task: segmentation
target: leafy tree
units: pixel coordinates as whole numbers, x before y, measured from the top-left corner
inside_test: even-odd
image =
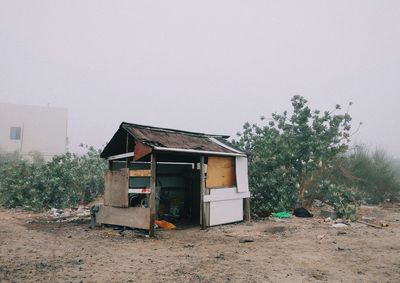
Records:
[[[291,99],[293,111],[290,115],[286,110],[281,114],[274,113],[269,121],[262,116],[263,125],[244,123],[243,132],[238,133],[238,139],[233,142],[248,154],[249,164],[249,183],[253,199],[253,208],[256,212],[286,209],[295,206],[298,202],[302,203],[306,191],[318,185],[324,172],[333,166],[333,160],[340,154],[346,151],[350,136],[350,124],[351,118],[348,113],[334,114],[341,109],[340,105],[336,105],[334,111],[326,111],[312,110],[308,107],[306,98],[300,96],[295,96]]]

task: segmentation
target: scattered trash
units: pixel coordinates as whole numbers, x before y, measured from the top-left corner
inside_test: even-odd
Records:
[[[337,217],[337,215],[333,207],[333,206],[318,200],[315,200],[313,203],[313,207],[317,207],[320,208],[319,211],[319,216],[326,218],[336,219]]]
[[[155,223],[158,227],[163,228],[167,230],[171,230],[176,228],[177,227],[173,224],[167,221],[163,220],[156,220]]]
[[[327,218],[336,219],[337,218],[337,214],[334,210],[329,208],[324,208],[326,209],[321,209],[320,212],[320,216],[325,217],[323,218]]]
[[[254,242],[254,239],[250,237],[245,237],[240,239],[239,238],[239,243],[243,243]]]
[[[332,227],[337,228],[343,228],[348,227],[346,224],[342,223],[336,223],[332,224]]]
[[[291,216],[292,215],[288,212],[279,212],[275,213],[272,213],[272,216],[278,218],[290,218]]]
[[[321,234],[323,235],[318,235],[317,238],[320,242],[326,235],[327,234]]]
[[[306,209],[302,207],[300,207],[295,209],[294,208],[293,215],[295,215],[297,217],[301,217],[305,218],[309,217],[313,217],[313,214],[312,214]]]
[[[58,222],[70,222],[82,219],[82,218],[86,218],[90,217],[90,210],[88,207],[80,206],[77,208],[64,208],[66,209],[51,208],[48,212],[49,217],[53,219],[53,221]]]
[[[362,224],[372,227],[380,229],[382,229],[382,227],[386,227],[387,226],[378,225],[374,224],[359,220],[358,220],[355,222]]]
[[[53,217],[60,217],[63,213],[63,209],[51,208],[51,210],[50,210]]]

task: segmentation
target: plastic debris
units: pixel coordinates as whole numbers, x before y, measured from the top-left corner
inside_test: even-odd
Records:
[[[272,213],[272,216],[278,218],[290,218],[291,216],[292,215],[288,212],[279,212],[275,213]]]
[[[336,223],[331,225],[333,226],[331,227],[338,228],[342,228],[349,227],[345,224],[343,223]]]
[[[297,217],[305,217],[303,218],[309,217],[313,217],[313,214],[312,214],[306,209],[302,207],[300,207],[295,209],[294,208],[293,215],[295,215]]]
[[[177,227],[173,224],[164,220],[156,220],[155,223],[158,227],[163,228],[167,230],[171,230],[176,228]]]

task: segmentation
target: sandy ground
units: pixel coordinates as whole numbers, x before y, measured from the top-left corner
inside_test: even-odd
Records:
[[[262,220],[253,222],[215,227],[203,231],[196,228],[171,231],[159,231],[157,239],[149,239],[138,233],[130,232],[123,236],[111,227],[91,229],[87,220],[70,223],[47,223],[41,214],[0,210],[0,282],[317,282],[321,281],[336,282],[400,282],[400,205],[387,208],[363,208],[362,215],[377,217],[377,221],[385,221],[389,226],[381,229],[355,224],[345,228],[334,228],[317,217],[310,219],[293,218],[287,221]],[[255,242],[240,243],[242,237],[251,237]]]

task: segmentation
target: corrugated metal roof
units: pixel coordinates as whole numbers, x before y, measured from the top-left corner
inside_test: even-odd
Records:
[[[216,154],[221,153],[221,155],[243,155],[243,153],[233,148],[226,144],[226,140],[230,136],[220,135],[215,135],[183,131],[172,129],[153,127],[123,122],[120,126],[119,131],[124,130],[131,135],[134,139],[147,145],[158,151],[169,151],[189,153],[189,151],[200,151],[197,153],[205,152],[205,154]],[[122,140],[114,139],[118,132],[116,134],[104,150],[101,156],[106,157],[112,155],[110,149],[113,147],[119,146],[115,143],[121,143]],[[125,142],[121,146],[126,147]]]
[[[136,139],[152,147],[170,148],[191,150],[210,151],[230,153],[235,151],[230,150],[226,147],[220,145],[209,138],[227,138],[227,136],[209,135],[201,133],[198,133],[183,131],[145,126],[133,124],[123,123],[122,127],[126,130]]]

